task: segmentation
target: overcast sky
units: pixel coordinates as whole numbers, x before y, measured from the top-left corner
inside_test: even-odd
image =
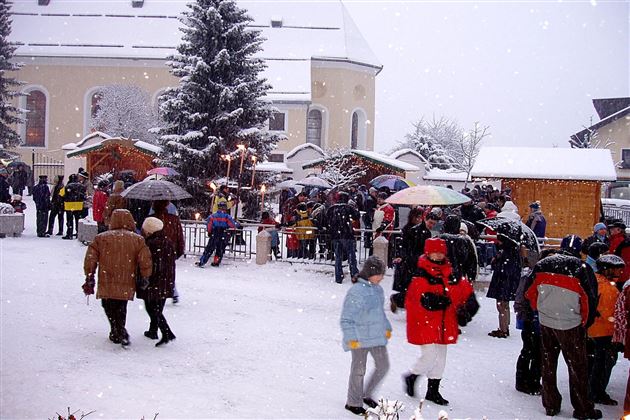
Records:
[[[346,7],[384,67],[376,80],[375,151],[388,151],[410,131],[411,123],[421,117],[448,116],[468,128],[475,120],[488,125],[492,134],[485,144],[492,145],[553,146],[568,147],[568,137],[590,122],[599,120],[592,104],[592,98],[630,96],[630,64],[629,1],[546,1],[412,2],[343,0]]]

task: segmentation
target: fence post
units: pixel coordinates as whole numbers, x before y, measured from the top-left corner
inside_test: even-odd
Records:
[[[263,265],[267,263],[271,258],[271,236],[267,230],[263,229],[256,237],[256,264]]]
[[[387,264],[388,258],[388,254],[389,242],[384,236],[380,236],[373,240],[373,255],[377,257]]]

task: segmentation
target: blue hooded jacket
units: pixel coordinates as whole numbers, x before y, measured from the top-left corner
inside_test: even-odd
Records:
[[[384,307],[384,292],[381,286],[377,284],[373,284],[363,278],[359,278],[357,282],[348,291],[344,301],[340,322],[343,336],[343,348],[345,352],[351,350],[349,346],[349,341],[358,341],[360,344],[360,348],[367,348],[386,345],[388,341],[386,335],[387,330],[391,331],[392,327],[385,314]]]

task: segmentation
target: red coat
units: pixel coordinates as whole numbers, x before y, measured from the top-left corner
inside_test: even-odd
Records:
[[[108,197],[107,193],[100,190],[96,190],[93,197],[93,202],[92,207],[93,217],[94,221],[99,222],[104,222],[103,213],[107,203]]]
[[[610,235],[609,242],[610,246],[609,247],[609,252],[614,254],[618,246],[623,242],[626,237],[625,233],[618,233],[611,236]]]
[[[413,278],[406,296],[405,305],[407,316],[407,338],[409,343],[418,345],[431,344],[455,344],[459,333],[456,312],[457,307],[464,304],[473,291],[471,284],[465,279],[458,281],[451,276],[451,266],[448,262],[444,265],[439,265],[432,262],[424,255],[418,260],[419,276]],[[443,310],[428,310],[420,303],[423,293],[432,293],[448,296],[451,300],[450,306]]]

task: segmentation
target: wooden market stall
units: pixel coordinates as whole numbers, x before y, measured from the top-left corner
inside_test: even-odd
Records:
[[[615,169],[610,150],[606,149],[534,148],[506,147],[482,147],[470,175],[475,179],[501,179],[503,189],[511,188],[511,196],[524,222],[529,214],[529,204],[539,200],[547,221],[546,237],[561,238],[569,234],[575,234],[583,238],[592,234],[592,228],[600,219],[600,203],[602,182],[616,181]]]
[[[412,164],[386,156],[376,152],[370,151],[352,149],[345,154],[346,158],[342,170],[354,166],[362,168],[366,174],[354,181],[359,184],[367,184],[374,178],[380,175],[388,174],[400,176],[407,179],[409,174],[418,172],[421,169]],[[303,169],[316,169],[320,172],[327,158],[322,158],[307,163],[303,165]]]
[[[111,172],[115,175],[124,171],[133,171],[137,180],[143,179],[146,175],[147,171],[155,167],[153,161],[161,150],[159,146],[154,145],[138,140],[122,138],[106,138],[101,141],[95,142],[83,147],[79,147],[67,153],[67,158],[80,157],[86,157],[86,166],[85,168],[92,178]]]

